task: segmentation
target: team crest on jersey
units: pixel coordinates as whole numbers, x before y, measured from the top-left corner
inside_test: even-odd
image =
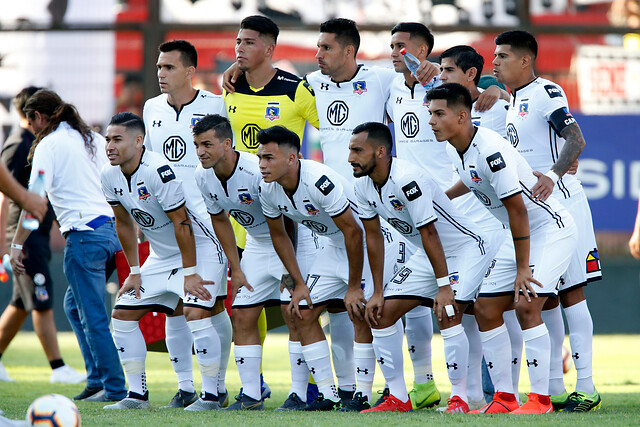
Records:
[[[203,115],[194,115],[191,119],[190,124],[190,128],[192,128],[205,116]]]
[[[353,82],[353,93],[361,94],[365,92],[367,92],[366,83],[366,81],[355,81],[357,82]]]
[[[455,273],[451,273],[449,276],[449,285],[451,286],[459,284],[459,275],[456,271]]]
[[[320,212],[319,211],[312,203],[308,203],[304,205],[305,208],[310,215],[315,215]]]
[[[478,183],[482,181],[482,180],[479,176],[476,170],[472,169],[470,171],[471,180],[475,183]]]
[[[268,102],[267,105],[265,114],[265,118],[271,121],[278,120],[280,119],[280,109],[279,102]]]
[[[246,205],[250,204],[255,201],[254,200],[249,193],[240,193],[238,196],[241,203]]]
[[[586,272],[589,273],[593,273],[601,271],[601,269],[598,251],[596,248],[588,253],[586,260]]]
[[[405,206],[400,200],[396,199],[392,199],[390,202],[394,209],[398,211],[402,210]]]
[[[519,105],[518,114],[520,116],[524,116],[528,114],[529,113],[528,108],[529,107],[528,102],[523,102]]]
[[[423,106],[427,107],[427,109],[430,105],[430,101],[429,103],[427,95],[426,93],[423,99]]]
[[[151,195],[147,189],[146,186],[142,186],[137,189],[140,201],[146,199],[151,196]]]

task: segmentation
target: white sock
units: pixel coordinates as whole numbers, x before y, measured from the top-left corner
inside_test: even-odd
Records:
[[[408,401],[408,394],[405,383],[403,365],[403,337],[395,324],[389,327],[380,329],[372,329],[373,341],[373,345],[378,363],[382,373],[389,388],[391,395],[404,402]]]
[[[220,365],[218,377],[218,393],[226,393],[226,384],[225,386],[226,373],[230,355],[232,338],[233,334],[231,321],[227,312],[226,309],[218,314],[211,317],[211,321],[217,333],[220,340],[220,346],[221,350],[220,355]]]
[[[361,392],[363,396],[366,396],[369,402],[372,403],[372,391],[375,371],[376,357],[373,344],[367,343],[362,343],[354,342],[354,359],[356,367],[356,392]]]
[[[167,316],[165,326],[165,341],[172,365],[177,376],[179,389],[189,392],[195,392],[192,369],[193,365],[192,352],[192,335],[186,321],[185,316]]]
[[[292,382],[289,394],[296,393],[303,402],[306,402],[307,389],[309,377],[309,370],[302,352],[302,347],[299,341],[289,341],[289,351],[291,371],[291,378]]]
[[[586,300],[564,309],[565,314],[570,333],[569,337],[571,346],[573,360],[577,371],[577,377],[576,390],[591,394],[594,393],[595,389],[592,377],[592,352],[593,330],[593,323]]]
[[[329,347],[326,339],[312,344],[302,346],[302,350],[303,354],[313,378],[317,385],[320,393],[322,393],[325,399],[336,401],[340,400],[334,380],[331,364]]]
[[[202,391],[217,396],[218,392],[217,387],[217,379],[219,371],[220,361],[220,341],[218,335],[209,318],[206,318],[187,322],[193,336],[196,355],[197,360],[200,368],[202,380]]]
[[[479,332],[481,338],[484,357],[492,381],[494,386],[495,392],[513,393],[511,374],[511,366],[510,353],[506,351],[510,344],[507,328],[504,324],[489,331]]]
[[[260,372],[260,363],[262,356],[262,345],[235,345],[234,349],[235,359],[242,385],[244,394],[256,400],[261,400]]]
[[[463,314],[462,323],[469,345],[468,365],[467,376],[467,396],[470,401],[478,402],[484,400],[484,395],[482,387],[482,344],[477,322],[474,315]]]
[[[526,358],[532,393],[549,396],[550,343],[549,334],[544,322],[542,324],[522,331],[525,345]]]
[[[339,388],[345,391],[354,391],[356,386],[354,352],[354,328],[347,312],[342,312],[338,313],[329,313],[330,324],[331,348],[332,359]]]
[[[563,378],[563,360],[564,324],[560,307],[559,305],[554,308],[549,310],[543,310],[541,313],[543,322],[544,322],[548,331],[550,340],[550,363],[549,386],[549,395],[561,395],[565,389]]]
[[[469,349],[469,344],[462,325],[459,324],[446,329],[441,330],[441,335],[443,339],[444,343],[445,360],[447,365],[447,373],[452,386],[451,389],[451,397],[458,396],[467,403],[468,401],[466,390],[466,383]]]
[[[414,381],[418,384],[423,384],[433,379],[431,348],[431,342],[433,335],[433,323],[432,312],[429,307],[422,306],[418,306],[405,314],[406,322],[405,333],[407,341],[408,351],[412,362],[414,373]]]
[[[523,344],[522,331],[514,309],[503,312],[503,317],[509,336],[511,347],[511,374],[513,391],[519,402],[519,381],[522,362],[522,354]]]
[[[139,326],[138,321],[125,321],[116,319],[112,319],[113,331],[113,336],[127,379],[129,386],[129,391],[144,395],[147,391],[145,370],[146,348],[145,340]]]

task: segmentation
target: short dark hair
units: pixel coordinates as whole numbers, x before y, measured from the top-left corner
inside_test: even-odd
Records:
[[[520,30],[514,30],[501,33],[495,39],[495,45],[510,45],[512,49],[517,50],[525,51],[532,54],[534,60],[536,59],[538,51],[538,45],[534,36],[528,32]]]
[[[262,35],[266,35],[271,36],[274,40],[276,44],[279,33],[279,29],[277,25],[274,21],[267,17],[259,15],[254,15],[246,17],[242,20],[240,25],[240,29],[247,29],[256,31]]]
[[[179,51],[181,54],[181,58],[183,65],[187,67],[192,66],[197,68],[198,57],[196,49],[191,43],[185,40],[173,40],[162,43],[158,48],[158,52],[165,53],[175,51]]]
[[[140,132],[143,135],[145,135],[145,126],[143,120],[138,116],[132,113],[128,112],[122,112],[114,115],[111,119],[109,126],[114,125],[120,125],[124,127],[128,130],[132,130]]]
[[[392,35],[398,32],[404,32],[409,33],[411,39],[417,38],[421,38],[423,42],[427,44],[428,47],[427,56],[431,53],[434,45],[434,37],[428,28],[424,24],[412,22],[403,22],[394,26],[391,32]]]
[[[195,124],[192,130],[194,137],[210,130],[213,130],[216,137],[222,140],[229,139],[233,141],[233,132],[229,120],[225,117],[215,114],[207,114]]]
[[[29,98],[41,88],[33,86],[29,86],[21,90],[13,99],[13,103],[14,107],[21,117],[27,118],[23,110]]]
[[[387,151],[387,155],[391,156],[393,144],[393,140],[391,132],[388,126],[379,122],[365,122],[355,127],[352,132],[352,136],[363,132],[367,132],[367,140],[377,146],[384,146]]]
[[[277,125],[269,128],[261,129],[257,135],[257,141],[262,145],[274,142],[280,146],[287,146],[295,149],[296,153],[300,151],[300,137],[295,133],[282,126]]]
[[[360,35],[356,24],[353,20],[342,18],[336,18],[323,22],[320,26],[320,33],[328,33],[335,34],[335,37],[342,47],[350,45],[354,46],[354,55],[357,54],[360,43]]]
[[[476,87],[479,83],[483,68],[484,62],[483,58],[475,49],[470,46],[462,45],[458,45],[445,50],[440,56],[440,61],[445,58],[452,58],[456,66],[460,68],[464,73],[471,68],[476,68],[476,75],[474,79]]]
[[[464,86],[457,83],[447,83],[434,88],[429,91],[426,96],[428,101],[432,101],[438,99],[446,100],[447,104],[447,107],[452,108],[455,106],[460,106],[464,108],[468,111],[471,111],[472,105],[472,99],[469,90]]]

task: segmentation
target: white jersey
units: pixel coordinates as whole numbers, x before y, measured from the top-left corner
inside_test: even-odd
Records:
[[[485,251],[483,238],[478,225],[460,214],[449,199],[433,180],[421,172],[419,168],[408,161],[401,159],[393,159],[388,179],[382,187],[378,188],[370,177],[363,177],[356,180],[355,190],[360,216],[363,220],[370,219],[379,215],[418,248],[424,248],[419,229],[424,226],[434,222],[446,255],[450,256],[469,246],[477,247],[479,255],[484,255]]]
[[[95,149],[93,156],[86,148],[84,141],[80,134],[66,122],[61,122],[55,131],[44,137],[36,147],[31,170],[30,182],[34,182],[40,170],[44,172],[45,189],[53,208],[62,233],[69,231],[87,231],[95,229],[90,226],[92,220],[100,216],[113,216],[113,212],[102,196],[100,180],[100,171],[104,165],[109,163],[105,151],[106,140],[99,134],[92,132]]]
[[[416,81],[412,88],[407,86],[404,74],[397,73],[391,87],[390,97],[387,102],[386,109],[389,116],[394,123],[394,130],[396,154],[398,158],[408,160],[424,169],[442,190],[447,190],[457,180],[451,163],[446,155],[446,141],[441,142],[437,141],[429,124],[430,116],[428,108],[425,104],[426,89]]]
[[[169,103],[167,94],[162,94],[146,101],[143,111],[143,120],[146,128],[145,145],[150,150],[161,154],[169,162],[177,177],[185,183],[184,190],[189,200],[194,202],[196,211],[202,216],[206,216],[206,209],[194,180],[195,169],[200,164],[193,141],[192,129],[201,118],[208,114],[219,114],[226,117],[226,108],[222,97],[200,89],[193,99],[178,111]]]
[[[489,110],[481,112],[475,110],[476,102],[474,102],[471,111],[472,121],[475,126],[482,126],[493,130],[506,139],[507,138],[506,125],[506,117],[509,104],[508,102],[499,98]],[[478,88],[479,91],[483,92],[483,89]]]
[[[551,169],[563,147],[565,140],[560,137],[558,129],[575,122],[568,109],[567,99],[561,87],[550,81],[542,78],[537,78],[528,84],[513,91],[506,118],[508,139],[534,170],[544,173]],[[579,180],[573,175],[566,174],[555,184],[553,194],[560,199],[571,197],[571,194],[582,191],[582,187]]]
[[[336,172],[327,166],[311,160],[300,160],[299,182],[294,194],[290,198],[285,192],[282,186],[276,182],[267,183],[263,181],[260,185],[260,198],[264,215],[269,218],[278,218],[283,214],[292,220],[305,226],[319,235],[327,237],[327,243],[333,246],[345,248],[344,235],[334,222],[333,218],[342,214],[351,206],[357,219],[358,214],[350,185]]]
[[[194,212],[192,200],[183,191],[183,184],[166,161],[160,154],[145,150],[138,167],[130,177],[126,177],[119,166],[106,165],[101,172],[102,188],[108,203],[112,205],[122,205],[132,216],[149,242],[152,254],[164,262],[157,264],[158,268],[167,269],[182,267],[182,257],[175,235],[174,224],[165,213],[176,210],[185,205],[192,224],[196,246],[216,245],[218,257],[217,262],[221,264],[223,257],[221,248],[206,220]]]
[[[505,140],[497,133],[489,129],[479,127],[468,148],[461,157],[456,148],[451,145],[447,146],[447,152],[456,169],[462,181],[502,224],[509,228],[509,220],[508,213],[501,200],[521,193],[528,212],[531,233],[553,222],[558,228],[565,228],[563,217],[569,217],[568,213],[556,199],[552,196],[544,202],[533,199],[531,189],[537,182],[532,170],[524,158]]]
[[[386,123],[386,117],[385,106],[389,96],[391,84],[396,75],[394,70],[380,67],[359,65],[358,70],[353,78],[348,81],[336,83],[328,76],[318,71],[308,74],[305,78],[314,90],[320,126],[319,127],[324,163],[339,173],[350,182],[354,181],[352,169],[348,162],[349,151],[348,146],[353,129],[358,125],[367,122],[377,122]]]

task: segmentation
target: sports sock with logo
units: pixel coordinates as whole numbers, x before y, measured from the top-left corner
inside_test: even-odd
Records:
[[[227,367],[229,362],[230,352],[233,333],[231,321],[226,309],[218,314],[211,317],[211,321],[217,333],[220,340],[220,346],[221,350],[220,355],[220,366],[218,376],[218,392],[222,393],[226,392],[226,386],[225,384]]]
[[[562,358],[564,335],[564,324],[560,307],[559,305],[549,310],[543,310],[541,313],[543,321],[548,331],[550,340],[550,363],[549,386],[549,395],[561,395],[565,389],[563,377],[563,356]]]
[[[128,321],[112,319],[114,340],[126,375],[130,391],[143,396],[147,391],[145,370],[146,348],[145,340],[139,327],[138,321]]]
[[[372,390],[375,371],[376,357],[372,343],[362,343],[354,342],[354,357],[356,369],[356,392],[361,392],[364,397],[365,395],[371,404],[372,394]]]
[[[458,396],[467,403],[468,401],[466,387],[467,370],[469,350],[469,344],[462,325],[459,324],[440,331],[444,342],[444,350],[448,376],[451,383],[451,397]]]
[[[522,354],[523,344],[522,331],[514,309],[503,312],[503,317],[508,333],[511,346],[511,375],[513,391],[518,399],[519,381],[522,362]]]
[[[167,316],[165,326],[165,341],[171,362],[177,377],[179,389],[189,392],[195,392],[192,369],[193,365],[192,352],[193,341],[191,332],[184,316]]]
[[[408,399],[408,394],[405,382],[403,368],[403,337],[395,324],[389,327],[380,329],[372,329],[373,339],[373,346],[378,363],[389,389],[391,395],[405,403]]]
[[[414,381],[418,384],[423,384],[433,379],[431,342],[433,335],[433,325],[432,312],[430,308],[423,306],[418,306],[405,314],[406,322],[405,333],[407,341],[408,351],[412,362],[414,374]]]
[[[330,324],[331,350],[333,364],[339,388],[346,391],[351,391],[355,390],[356,381],[355,374],[355,370],[354,351],[353,346],[355,337],[353,324],[349,318],[347,311],[336,313],[329,313]]]
[[[565,314],[570,333],[569,335],[573,359],[577,374],[576,390],[591,394],[594,393],[595,389],[592,377],[592,355],[593,333],[593,322],[588,308],[587,301],[584,300],[578,303],[564,309]]]
[[[261,400],[260,373],[260,363],[262,356],[262,345],[236,345],[234,348],[235,359],[242,385],[244,394],[256,400]]]
[[[544,323],[539,325],[522,331],[525,345],[526,359],[531,386],[531,392],[545,396],[549,396],[550,342],[549,333]]]
[[[302,347],[300,341],[289,341],[289,351],[291,371],[291,380],[292,382],[289,394],[296,393],[303,402],[306,402],[308,380],[309,378],[309,370],[302,351]]]
[[[481,369],[482,365],[482,344],[477,322],[474,315],[463,314],[462,323],[469,345],[468,365],[467,376],[467,395],[469,400],[475,402],[482,401],[484,397],[482,386],[482,373]]]
[[[333,376],[333,371],[331,365],[329,346],[327,340],[323,340],[311,344],[302,346],[302,351],[309,369],[318,387],[319,392],[323,394],[324,398],[338,402],[340,399],[338,395]]]
[[[511,363],[510,354],[507,350],[510,344],[507,328],[504,324],[489,331],[479,332],[481,338],[484,356],[491,379],[494,386],[495,392],[513,393],[511,374]]]
[[[194,346],[198,363],[200,368],[202,380],[202,391],[213,395],[217,395],[217,380],[220,363],[220,340],[215,329],[208,318],[206,318],[187,322],[194,339]]]

